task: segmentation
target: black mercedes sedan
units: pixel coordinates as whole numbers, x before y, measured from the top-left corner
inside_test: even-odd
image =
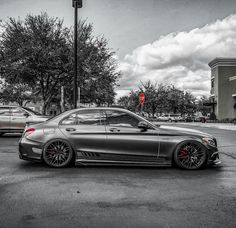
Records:
[[[176,165],[181,168],[193,170],[202,168],[210,164],[216,165],[220,163],[216,139],[210,135],[199,131],[173,127],[169,126],[157,126],[130,111],[118,108],[81,108],[67,111],[42,123],[27,125],[19,143],[19,158],[31,161],[42,161],[52,167],[65,167],[71,164],[90,165],[100,164],[117,165],[165,166],[170,165]]]

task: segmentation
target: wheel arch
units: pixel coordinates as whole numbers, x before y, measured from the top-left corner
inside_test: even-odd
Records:
[[[76,151],[74,147],[70,142],[69,140],[63,138],[57,137],[58,138],[53,138],[47,141],[43,144],[42,149],[41,159],[44,163],[43,154],[43,152],[45,148],[46,145],[56,141],[62,141],[68,144],[71,148],[73,153],[73,157],[72,161],[75,162],[76,158]]]
[[[209,157],[209,151],[207,147],[203,144],[199,138],[193,138],[191,139],[185,139],[177,143],[173,149],[171,153],[171,160],[173,165],[176,165],[175,159],[174,158],[176,150],[183,144],[190,142],[196,142],[200,144],[204,147],[206,152],[207,158],[206,160],[208,161]]]

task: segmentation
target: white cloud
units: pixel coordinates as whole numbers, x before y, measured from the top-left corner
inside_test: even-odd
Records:
[[[214,23],[205,25],[204,27],[194,29],[188,32],[181,32],[171,33],[165,36],[161,36],[159,39],[152,43],[141,46],[135,49],[131,54],[127,54],[119,66],[123,76],[120,82],[120,86],[117,90],[118,96],[125,93],[125,91],[136,88],[140,81],[152,80],[158,83],[171,83],[178,88],[190,91],[197,96],[209,94],[210,86],[210,69],[208,66],[208,62],[217,57],[236,57],[236,15],[232,15],[222,20],[218,20]]]

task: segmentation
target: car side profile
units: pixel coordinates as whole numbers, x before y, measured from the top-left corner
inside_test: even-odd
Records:
[[[27,126],[19,143],[19,158],[32,161],[42,161],[52,167],[65,167],[72,163],[83,165],[105,164],[112,165],[123,165],[164,166],[174,164],[185,169],[198,169],[203,167],[208,164],[220,164],[216,139],[209,135],[202,132],[187,129],[162,126],[157,126],[137,115],[127,110],[116,108],[83,108],[67,111],[53,118],[41,123]]]
[[[6,133],[20,133],[24,131],[25,126],[27,122],[36,123],[44,121],[48,119],[49,117],[41,115],[41,114],[34,111],[30,109],[24,107],[14,106],[4,105],[6,106],[0,106],[0,136]]]

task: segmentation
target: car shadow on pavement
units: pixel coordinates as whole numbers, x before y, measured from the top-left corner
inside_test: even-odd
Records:
[[[177,168],[173,166],[164,166],[158,167],[148,166],[126,166],[128,165],[122,166],[123,165],[118,166],[104,165],[105,166],[99,165],[92,165],[88,166],[78,165],[72,165],[71,167],[61,168],[52,168],[43,163],[37,162],[21,161],[19,165],[19,169],[24,172],[33,172],[48,173],[58,175],[58,174],[65,175],[71,174],[72,175],[84,174],[91,175],[102,175],[106,174],[110,175],[119,174],[136,174],[143,175],[150,174],[153,178],[153,175],[160,176],[173,176],[178,177],[179,175],[183,177],[184,176],[188,177],[191,176],[213,175],[217,173],[222,171],[222,166],[216,167],[207,167],[203,169],[197,170],[186,170]]]

